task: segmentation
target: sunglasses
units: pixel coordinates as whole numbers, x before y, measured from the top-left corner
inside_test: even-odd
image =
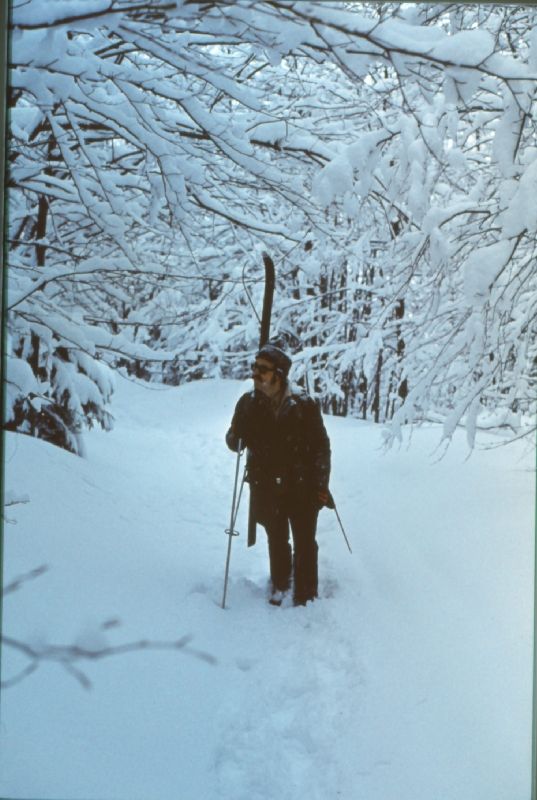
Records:
[[[260,364],[256,362],[252,362],[250,366],[251,366],[251,373],[256,373],[257,372],[262,375],[266,374],[268,372],[274,372],[275,368]]]

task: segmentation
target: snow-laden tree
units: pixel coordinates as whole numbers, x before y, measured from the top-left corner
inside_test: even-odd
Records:
[[[515,425],[514,413],[528,411],[533,392],[532,273],[535,221],[528,198],[535,183],[534,91],[537,83],[533,9],[435,4],[359,4],[245,0],[233,4],[110,0],[88,0],[83,4],[13,0],[10,175],[10,401],[8,425],[42,434],[77,451],[76,436],[84,419],[110,424],[106,405],[112,386],[108,364],[135,362],[138,372],[179,380],[243,365],[257,338],[249,299],[259,307],[261,251],[268,248],[277,263],[279,279],[274,328],[301,347],[295,371],[326,397],[326,407],[340,413],[359,413],[400,424],[438,410],[447,413],[446,434],[464,417],[471,435],[480,409],[503,410],[505,422]]]
[[[156,352],[154,344],[164,327],[184,324],[183,309],[188,308],[187,320],[205,319],[215,298],[211,284],[228,280],[224,261],[251,248],[256,236],[274,236],[294,242],[305,217],[316,212],[299,176],[279,169],[273,159],[286,111],[257,75],[270,60],[256,55],[264,40],[263,28],[249,27],[230,8],[209,10],[194,3],[104,3],[98,0],[65,9],[64,3],[33,1],[13,3],[12,28],[10,179],[10,329],[8,426],[36,433],[78,451],[77,435],[84,420],[110,424],[106,404],[113,386],[106,362],[130,359],[169,360],[174,353]],[[292,145],[297,154],[312,146],[311,135]],[[190,288],[197,283],[208,290],[209,305]],[[141,337],[152,345],[144,348]]]
[[[385,409],[395,411],[391,433],[396,435],[401,423],[421,419],[433,410],[441,411],[446,438],[463,419],[472,445],[477,423],[509,426],[516,434],[523,429],[523,416],[535,414],[537,289],[534,266],[537,223],[534,202],[537,171],[536,146],[537,34],[535,13],[527,8],[455,8],[442,10],[441,21],[449,35],[436,28],[420,58],[392,54],[390,68],[376,75],[378,91],[385,95],[385,108],[370,132],[345,147],[317,178],[318,196],[328,205],[338,199],[350,215],[355,202],[357,215],[367,214],[382,240],[382,229],[391,234],[372,288],[377,301],[374,325],[355,351],[378,370],[366,339],[372,337],[384,363]],[[431,7],[417,6],[409,11],[413,22],[424,20]],[[397,410],[389,408],[394,388],[404,400]],[[343,174],[348,178],[343,186],[332,176]]]
[[[319,305],[310,321],[310,352],[323,368],[318,378],[324,393],[346,404],[349,398],[378,420],[394,416],[390,436],[397,435],[400,424],[440,412],[446,438],[461,421],[466,423],[469,442],[473,444],[476,424],[508,426],[517,435],[535,414],[536,350],[535,210],[531,197],[535,194],[536,156],[535,118],[537,18],[533,9],[423,5],[386,9],[384,20],[375,25],[348,11],[294,4],[293,10],[307,16],[330,52],[330,60],[356,88],[355,103],[361,119],[353,126],[351,112],[339,121],[346,140],[334,145],[338,153],[313,179],[313,192],[335,222],[320,254]],[[362,57],[366,40],[372,49],[366,65]],[[353,95],[342,87],[341,94],[349,99]]]

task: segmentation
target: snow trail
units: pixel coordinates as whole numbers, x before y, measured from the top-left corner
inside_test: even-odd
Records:
[[[247,384],[209,380],[173,389],[147,388],[119,379],[116,402],[116,428],[111,434],[92,431],[84,460],[25,436],[8,436],[7,488],[30,494],[31,503],[15,508],[19,525],[6,527],[6,580],[47,562],[51,570],[5,599],[4,632],[30,641],[77,642],[93,647],[138,639],[173,640],[191,634],[190,653],[136,653],[83,666],[94,686],[90,696],[52,663],[2,695],[3,756],[1,794],[12,797],[76,798],[246,800],[359,800],[524,800],[529,786],[531,659],[533,487],[530,458],[520,449],[476,451],[468,462],[462,435],[442,462],[430,465],[439,427],[416,432],[411,450],[380,451],[378,428],[355,420],[325,418],[334,453],[332,488],[354,552],[350,556],[332,511],[322,510],[319,519],[320,599],[304,607],[271,607],[267,602],[268,558],[264,531],[259,527],[257,546],[246,548],[247,491],[242,502],[233,543],[227,609],[221,609],[228,526],[235,461],[223,439],[236,400]],[[3,678],[16,671],[21,662],[3,648]],[[194,651],[211,654],[216,664],[197,659]]]

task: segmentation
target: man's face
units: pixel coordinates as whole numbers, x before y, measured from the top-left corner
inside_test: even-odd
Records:
[[[270,397],[274,396],[279,390],[281,386],[280,376],[276,374],[274,365],[268,360],[260,356],[257,358],[252,366],[252,374],[255,388],[259,390]]]

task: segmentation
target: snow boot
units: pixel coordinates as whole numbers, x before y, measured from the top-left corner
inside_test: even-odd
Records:
[[[281,606],[285,595],[284,591],[278,590],[273,590],[269,598],[269,604],[276,606]]]

